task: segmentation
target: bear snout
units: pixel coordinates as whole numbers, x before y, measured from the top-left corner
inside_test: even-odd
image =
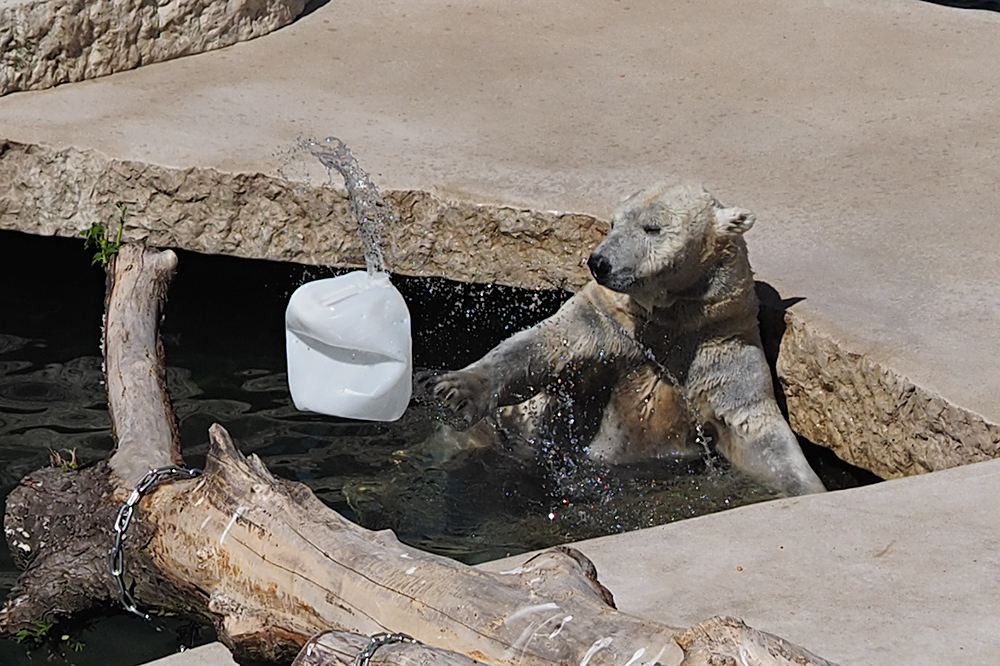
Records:
[[[589,257],[587,264],[593,276],[598,283],[603,285],[606,281],[612,269],[611,262],[604,256],[594,252]]]

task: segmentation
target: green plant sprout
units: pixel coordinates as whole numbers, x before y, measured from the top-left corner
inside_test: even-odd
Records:
[[[110,228],[102,222],[96,221],[87,229],[80,233],[85,239],[85,248],[94,247],[96,251],[91,265],[99,263],[105,268],[111,259],[117,253],[120,247],[123,230],[127,214],[127,202],[116,200],[115,205],[119,212],[118,221],[119,225],[116,236],[112,239],[110,233]]]
[[[49,456],[50,466],[58,468],[64,471],[69,471],[78,469],[78,462],[76,456],[76,448],[71,449],[49,450]],[[69,454],[64,459],[63,453]]]
[[[84,642],[78,638],[67,634],[63,634],[60,639],[69,649],[75,652],[79,652],[83,650],[85,646]]]
[[[22,628],[14,636],[15,641],[20,644],[26,644],[30,647],[40,647],[45,641],[49,632],[55,623],[49,620],[43,618],[34,620],[31,628]]]
[[[32,621],[32,627],[20,629],[14,636],[16,642],[25,646],[28,655],[30,658],[32,650],[40,649],[47,646],[51,649],[60,650],[66,648],[74,652],[81,652],[85,647],[85,643],[79,638],[71,633],[60,633],[58,640],[52,631],[56,626],[56,622],[43,618]]]

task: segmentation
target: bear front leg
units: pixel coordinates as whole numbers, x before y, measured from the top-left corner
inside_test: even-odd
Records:
[[[546,383],[553,370],[546,349],[544,332],[541,327],[547,322],[543,322],[537,326],[519,333],[501,343],[481,359],[460,370],[448,372],[427,378],[425,385],[430,393],[449,407],[469,424],[475,423],[501,406],[512,405],[526,400],[539,392]]]
[[[700,350],[690,371],[688,391],[709,406],[711,414],[721,425],[718,449],[739,470],[787,495],[799,495],[826,491],[824,485],[808,463],[792,430],[781,414],[774,397],[769,368],[761,348],[749,343],[730,341],[723,344]]]
[[[621,325],[605,311],[607,307],[600,298],[595,299],[596,284],[591,284],[566,302],[557,313],[540,323],[505,340],[478,361],[462,369],[431,377],[423,382],[426,389],[471,424],[491,413],[499,407],[517,404],[532,397],[560,378],[599,366],[622,362],[634,365],[643,357],[624,339]]]
[[[756,415],[748,421],[730,426],[719,448],[736,468],[789,496],[825,492],[826,488],[808,463],[792,430],[780,413]]]

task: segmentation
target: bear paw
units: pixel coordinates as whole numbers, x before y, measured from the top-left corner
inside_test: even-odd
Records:
[[[484,381],[472,372],[455,371],[439,375],[433,375],[423,378],[421,382],[427,393],[448,407],[468,425],[474,424],[496,408],[495,399]]]

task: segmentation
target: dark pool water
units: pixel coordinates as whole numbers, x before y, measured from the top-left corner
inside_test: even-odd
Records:
[[[974,9],[994,11],[1000,11],[1000,1],[994,0],[924,0],[931,3],[961,9]]]
[[[169,296],[163,333],[171,395],[188,464],[202,465],[210,423],[223,423],[245,453],[256,452],[276,474],[306,483],[326,504],[370,529],[392,528],[404,542],[470,563],[573,540],[654,525],[764,499],[773,495],[716,461],[607,470],[585,462],[568,447],[551,447],[530,461],[497,448],[469,450],[466,436],[448,429],[446,416],[433,404],[414,404],[397,424],[361,423],[301,413],[292,408],[285,381],[283,313],[288,296],[301,282],[331,275],[329,270],[275,263],[180,253],[180,266]],[[73,452],[83,465],[106,457],[112,445],[99,357],[99,334],[105,279],[76,239],[47,239],[0,231],[0,489],[4,497],[22,476],[48,463],[50,451]],[[396,278],[413,314],[415,365],[425,368],[462,367],[512,333],[553,313],[568,295],[560,292],[537,293],[486,285],[470,286],[439,280]],[[110,617],[91,619],[69,633],[84,643],[82,652],[67,651],[65,641],[35,650],[30,659],[22,645],[0,640],[0,665],[9,666],[47,662],[94,666],[131,666],[212,637],[178,621],[162,629],[110,609]],[[828,486],[843,487],[871,481],[862,471],[843,465],[817,447],[809,450]],[[9,590],[17,576],[5,546],[0,546],[0,592]]]

